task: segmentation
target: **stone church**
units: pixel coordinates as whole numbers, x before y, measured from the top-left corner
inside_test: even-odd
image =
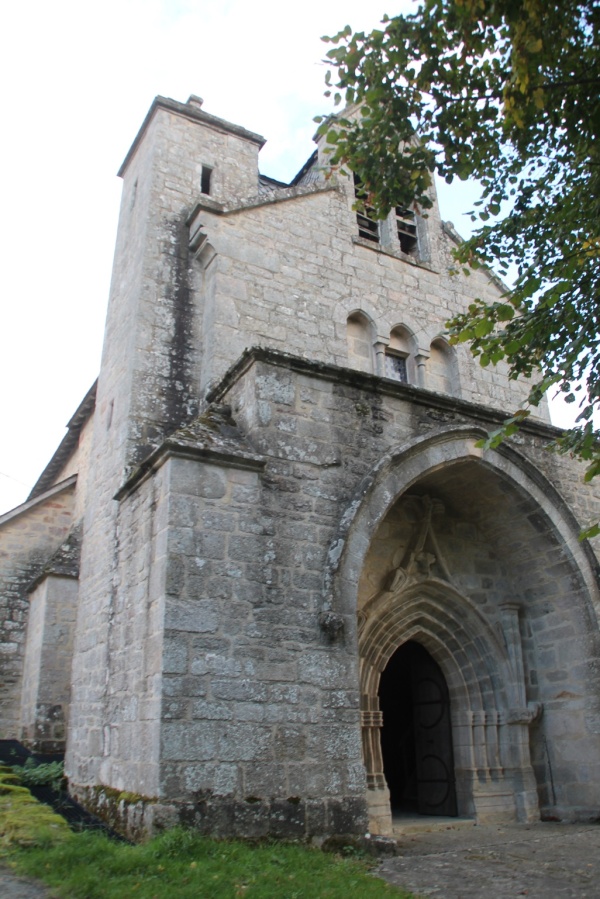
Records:
[[[436,199],[426,219],[399,207],[380,223],[353,210],[355,183],[344,174],[328,179],[325,147],[318,148],[289,185],[258,174],[262,136],[205,112],[199,97],[183,103],[156,97],[121,167],[123,193],[100,375],[69,423],[67,434],[25,503],[0,518],[2,735],[43,751],[65,751],[71,794],[132,834],[181,822],[218,835],[318,838],[330,834],[391,833],[396,815],[459,816],[482,822],[591,819],[600,816],[600,705],[598,561],[579,529],[600,513],[597,488],[583,485],[579,466],[545,448],[556,433],[543,407],[512,440],[489,452],[477,445],[527,394],[502,366],[483,370],[464,347],[452,348],[444,338],[444,322],[479,296],[493,300],[503,289],[490,273],[454,274],[451,251],[460,237],[439,216]]]

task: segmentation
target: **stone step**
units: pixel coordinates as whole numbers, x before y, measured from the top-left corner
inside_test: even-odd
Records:
[[[438,832],[448,830],[464,829],[475,826],[476,822],[474,818],[458,817],[424,816],[420,815],[404,815],[393,817],[393,837],[413,834]]]

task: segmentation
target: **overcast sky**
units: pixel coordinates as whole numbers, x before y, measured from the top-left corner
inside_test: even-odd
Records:
[[[268,142],[261,152],[261,172],[288,181],[312,152],[313,116],[332,109],[324,96],[323,34],[333,34],[348,24],[363,31],[377,26],[382,14],[411,8],[410,0],[397,0],[392,8],[357,0],[305,0],[300,5],[264,0],[107,0],[97,4],[74,0],[31,0],[6,4],[0,18],[0,69],[4,91],[0,158],[3,183],[1,220],[2,286],[0,329],[0,514],[23,501],[64,435],[66,424],[98,373],[121,186],[116,173],[155,95],[160,94],[184,102],[192,92],[204,98],[204,110],[263,134]],[[441,213],[463,233],[468,229],[461,216],[474,196],[463,186],[441,197]]]

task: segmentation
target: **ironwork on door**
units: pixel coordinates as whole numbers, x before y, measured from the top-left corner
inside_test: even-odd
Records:
[[[451,727],[449,694],[442,671],[423,646],[410,640],[395,652],[382,674],[379,694],[383,720],[381,743],[385,776],[390,790],[392,808],[427,815],[456,816],[457,810]]]
[[[457,812],[450,715],[450,706],[447,686],[443,674],[432,658],[425,653],[411,669],[411,685],[413,712],[418,802],[418,810],[420,814],[433,815],[456,816]]]

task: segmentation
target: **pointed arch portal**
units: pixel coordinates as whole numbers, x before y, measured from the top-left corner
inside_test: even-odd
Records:
[[[390,833],[393,807],[431,814],[474,816],[478,821],[533,820],[576,805],[581,770],[573,768],[572,783],[560,783],[552,776],[558,759],[566,771],[573,748],[567,731],[577,729],[581,746],[592,756],[599,750],[593,698],[598,692],[592,662],[598,658],[595,579],[585,549],[577,540],[577,526],[554,489],[511,449],[483,454],[476,444],[477,436],[456,432],[427,439],[383,461],[346,519],[335,546],[339,562],[332,576],[332,608],[357,622],[363,750],[372,832]],[[435,708],[447,721],[447,730],[434,736],[431,753],[415,733],[415,718]],[[566,672],[556,664],[558,656],[575,660]],[[418,678],[426,680],[425,699],[419,693]]]
[[[492,819],[535,820],[539,815],[536,783],[530,760],[528,726],[538,709],[528,706],[521,666],[512,664],[505,641],[499,639],[470,601],[442,581],[431,578],[390,591],[383,590],[365,609],[359,636],[363,722],[363,746],[372,815],[381,830],[390,831],[391,812],[396,800],[421,814],[476,815],[480,821]],[[420,774],[422,781],[439,779],[431,769],[446,766],[448,791],[452,795],[447,804],[437,804],[418,787],[411,797],[392,795],[386,774],[384,751],[390,768],[389,747],[382,738],[386,708],[381,708],[381,698],[388,705],[388,675],[397,665],[415,681],[428,673],[437,671],[438,694],[444,693],[448,732],[437,734],[430,754],[443,761],[438,764],[429,758],[429,768]],[[512,653],[517,661],[522,651],[518,636],[519,607],[508,603],[502,611],[505,633],[517,641]],[[425,735],[411,732],[411,724],[405,718],[402,740],[413,740],[415,755],[415,775],[419,778],[418,766],[428,765],[417,754],[426,755]],[[411,683],[410,700],[414,707],[422,698]],[[417,644],[420,652],[402,648]],[[399,788],[392,775],[392,790]]]

